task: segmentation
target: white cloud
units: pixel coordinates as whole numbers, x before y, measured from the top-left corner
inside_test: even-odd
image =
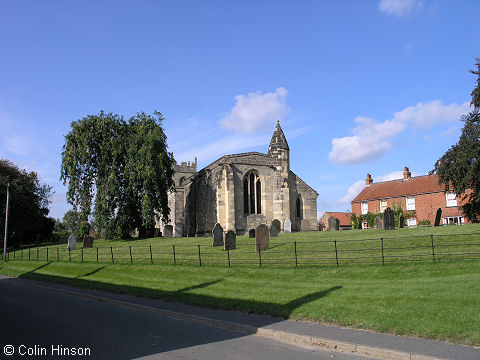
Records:
[[[378,6],[378,10],[385,13],[399,17],[405,16],[410,13],[421,9],[423,5],[423,2],[418,0],[380,0]]]
[[[357,117],[354,121],[358,124],[353,130],[354,136],[350,136],[332,139],[332,149],[329,155],[329,159],[335,163],[344,165],[371,161],[381,157],[384,153],[390,149],[392,145],[390,139],[402,132],[411,124],[416,127],[425,129],[438,125],[458,121],[462,115],[468,111],[469,103],[444,105],[440,100],[427,103],[420,102],[417,105],[408,107],[400,111],[395,113],[392,119],[381,122],[375,120],[367,117]]]
[[[388,120],[382,123],[377,122],[371,118],[365,117],[357,117],[354,121],[359,124],[353,131],[355,135],[341,138],[334,138],[332,141],[332,150],[329,155],[329,159],[339,164],[351,164],[368,161],[381,157],[391,146],[388,140],[406,128],[406,124],[393,120]]]
[[[288,92],[284,87],[278,87],[275,92],[262,94],[261,92],[253,92],[246,95],[236,95],[236,103],[228,115],[220,120],[220,123],[223,128],[231,130],[238,133],[251,133],[258,130],[262,131],[270,129],[272,125],[274,125],[276,120],[282,120],[290,111],[285,102]]]
[[[446,136],[451,135],[451,134],[456,132],[459,128],[458,126],[454,126],[450,127],[450,128],[446,130],[441,133],[441,136]]]
[[[360,192],[365,186],[365,180],[359,180],[350,186],[347,191],[347,194],[340,199],[336,201],[338,205],[349,204]]]
[[[418,103],[417,105],[408,107],[394,114],[394,119],[405,122],[409,122],[417,127],[426,129],[438,124],[449,123],[460,119],[461,115],[467,113],[469,108],[469,101],[462,104],[458,104],[454,103],[449,105],[444,105],[441,101],[437,100],[429,103]]]

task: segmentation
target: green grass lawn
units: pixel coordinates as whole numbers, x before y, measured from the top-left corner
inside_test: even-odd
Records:
[[[313,232],[282,234],[278,237],[270,238],[270,248],[261,253],[262,266],[300,267],[311,264],[334,266],[338,265],[422,262],[469,259],[480,259],[480,224],[442,227],[408,228],[390,231],[378,230],[360,230],[329,232]],[[119,241],[95,240],[93,249],[81,249],[81,243],[77,243],[77,249],[67,253],[65,245],[55,246],[46,246],[13,251],[8,258],[62,261],[88,262],[111,263],[139,263],[188,264],[200,264],[200,258],[203,265],[219,265],[228,266],[228,258],[232,267],[245,266],[259,266],[260,258],[255,249],[255,240],[240,235],[237,239],[237,248],[227,253],[220,247],[212,248],[212,238],[160,238],[138,239]]]
[[[240,267],[150,264],[103,264],[67,262],[21,261],[16,260],[0,267],[0,273],[34,279],[64,283],[80,287],[92,288],[186,303],[198,306],[265,314],[287,318],[311,320],[402,335],[411,335],[463,344],[480,345],[480,261],[465,261],[429,263],[390,264],[385,266],[371,265],[335,267],[329,266],[304,266],[299,268],[259,267]]]

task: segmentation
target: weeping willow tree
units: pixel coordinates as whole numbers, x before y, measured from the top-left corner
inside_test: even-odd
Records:
[[[67,200],[80,215],[80,219],[77,234],[81,239],[88,235],[88,220],[93,214],[97,229],[107,238],[128,238],[135,228],[146,229],[153,229],[156,220],[160,218],[164,221],[168,221],[169,212],[167,192],[173,189],[173,154],[167,151],[167,139],[162,126],[163,116],[158,111],[150,115],[141,112],[126,121],[122,116],[101,111],[98,115],[90,115],[71,123],[71,129],[65,138],[62,154],[61,179],[67,187]]]

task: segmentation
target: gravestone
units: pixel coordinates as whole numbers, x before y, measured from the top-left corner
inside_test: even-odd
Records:
[[[89,236],[85,238],[83,242],[83,248],[93,248],[94,238],[90,236]]]
[[[71,234],[68,240],[68,245],[67,249],[70,250],[75,250],[76,248],[76,238],[74,234]]]
[[[176,222],[175,227],[174,237],[182,237],[183,235],[183,224],[181,223],[177,223]]]
[[[439,226],[440,224],[442,213],[442,209],[440,208],[439,207],[436,213],[436,216],[434,226]]]
[[[273,237],[278,237],[278,235],[280,231],[280,227],[281,225],[279,220],[275,219],[272,222],[272,224],[270,230],[270,236]]]
[[[249,232],[249,238],[255,238],[255,229],[251,229]]]
[[[288,217],[286,220],[285,218],[284,225],[284,233],[291,233],[291,221]]]
[[[263,224],[261,224],[256,228],[255,233],[256,234],[255,241],[255,248],[258,253],[258,249],[263,250],[268,249],[269,245],[269,230],[267,226]]]
[[[338,231],[339,229],[339,219],[338,219],[334,217],[329,217],[328,220],[328,227],[329,231]]]
[[[399,220],[399,228],[404,228],[405,226],[405,218],[403,214],[401,214]]]
[[[305,219],[302,219],[301,222],[300,227],[300,231],[310,231],[311,229],[309,221]]]
[[[234,231],[230,230],[225,234],[224,250],[234,250],[236,247],[236,235]]]
[[[387,207],[384,212],[383,215],[383,220],[384,230],[394,230],[394,214],[392,210],[388,207]]]
[[[164,236],[165,238],[169,238],[173,237],[173,226],[171,225],[165,225],[164,228]]]
[[[216,223],[212,231],[213,235],[213,241],[212,245],[213,247],[220,246],[224,245],[223,233],[223,229],[219,223]]]
[[[376,228],[378,229],[382,229],[382,218],[380,216],[376,216],[375,220]]]

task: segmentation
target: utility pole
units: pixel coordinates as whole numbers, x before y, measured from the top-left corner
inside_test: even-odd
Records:
[[[5,265],[6,261],[6,253],[7,245],[8,225],[8,221],[9,201],[9,182],[7,185],[7,193],[6,208],[5,227],[4,243],[3,256],[3,262]]]

